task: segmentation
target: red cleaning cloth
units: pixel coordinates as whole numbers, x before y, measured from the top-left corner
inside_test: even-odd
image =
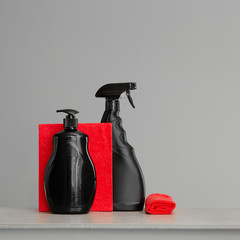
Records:
[[[97,184],[95,198],[92,206],[91,211],[112,211],[113,207],[112,179],[112,128],[111,123],[92,123],[88,124],[79,124],[77,129],[88,135],[89,139],[88,145],[89,153],[94,164],[96,172]],[[49,207],[46,200],[44,190],[44,180],[45,168],[48,161],[51,155],[53,148],[53,144],[52,139],[53,135],[63,130],[63,124],[40,124],[39,127],[39,211],[50,211]]]
[[[176,207],[176,204],[170,196],[164,194],[160,194],[156,193],[148,196],[145,201],[145,208],[147,213],[152,214],[171,214],[172,210]]]

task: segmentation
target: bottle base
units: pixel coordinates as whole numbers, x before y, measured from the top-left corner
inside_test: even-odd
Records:
[[[89,213],[90,209],[82,208],[69,208],[67,209],[50,209],[51,211],[51,213],[56,214],[85,214]]]
[[[145,204],[141,203],[127,203],[129,204],[123,203],[114,203],[113,206],[113,211],[142,211],[143,209],[143,205]]]

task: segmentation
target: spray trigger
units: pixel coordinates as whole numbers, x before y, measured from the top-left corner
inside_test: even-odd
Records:
[[[133,102],[133,100],[130,94],[130,91],[126,91],[126,94],[129,101],[133,108],[135,108],[135,106]]]

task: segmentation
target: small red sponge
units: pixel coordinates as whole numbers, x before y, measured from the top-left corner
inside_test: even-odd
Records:
[[[94,164],[96,172],[97,182],[96,192],[94,200],[91,211],[112,211],[113,209],[112,177],[112,128],[111,123],[92,123],[88,124],[79,124],[77,129],[88,135],[89,139],[88,147],[90,156]],[[40,124],[39,127],[39,211],[50,211],[49,207],[46,200],[44,190],[44,180],[45,168],[50,157],[53,149],[53,144],[52,139],[53,135],[64,129],[62,124]]]
[[[146,212],[150,214],[171,214],[172,210],[176,207],[176,204],[170,196],[163,194],[156,193],[150,195],[146,198],[145,205]]]

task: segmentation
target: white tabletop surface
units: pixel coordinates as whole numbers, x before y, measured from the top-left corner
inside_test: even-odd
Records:
[[[4,208],[0,208],[0,229],[240,229],[240,209],[192,209],[188,208],[182,209],[175,209],[171,215],[151,215],[144,212],[92,212],[88,214],[80,215],[59,215],[48,213],[39,213],[37,209]]]

